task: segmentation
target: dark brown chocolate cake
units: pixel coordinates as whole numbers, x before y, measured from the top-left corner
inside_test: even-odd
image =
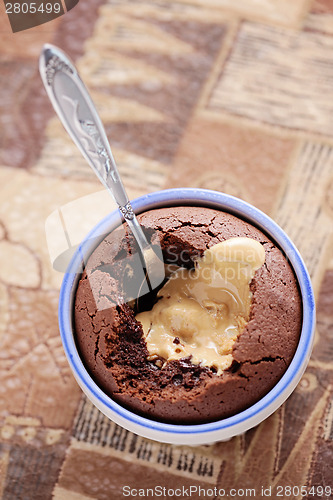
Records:
[[[302,305],[295,275],[283,254],[270,239],[255,227],[232,215],[211,209],[198,207],[173,207],[146,212],[138,217],[149,239],[152,234],[152,243],[159,237],[165,261],[177,258],[177,264],[191,267],[195,258],[217,243],[236,236],[249,237],[258,241],[265,247],[265,263],[256,273],[251,283],[252,301],[249,321],[233,347],[233,361],[231,366],[220,375],[212,368],[192,364],[189,358],[168,362],[161,368],[155,362],[147,360],[148,353],[141,325],[135,318],[135,312],[128,304],[115,305],[114,298],[121,295],[133,244],[130,234],[120,240],[115,231],[107,236],[91,255],[77,288],[75,304],[75,332],[78,349],[91,376],[107,394],[119,403],[137,413],[156,420],[172,423],[191,424],[209,422],[230,416],[245,409],[256,402],[274,386],[290,364],[298,343],[302,321]]]

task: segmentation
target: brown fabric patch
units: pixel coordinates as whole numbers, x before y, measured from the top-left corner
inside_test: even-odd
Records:
[[[71,449],[66,460],[66,464],[59,479],[59,486],[70,491],[74,490],[76,492],[100,500],[108,500],[111,498],[116,500],[124,498],[123,491],[136,490],[133,494],[139,495],[137,490],[149,488],[153,489],[158,486],[167,490],[176,487],[175,479],[173,475],[161,469],[156,470],[149,466],[149,460],[147,466],[143,466],[116,458],[111,456],[107,456],[93,452],[91,453],[89,463],[86,459],[86,449]],[[198,487],[207,488],[207,484],[195,481],[191,478],[182,477],[180,483],[182,488],[187,489],[191,486]],[[163,495],[162,498],[168,498],[168,495]],[[80,474],[76,473],[80,470]],[[123,490],[127,485],[127,489]],[[150,495],[152,498],[152,491]]]
[[[267,213],[271,212],[274,201],[274,195],[281,185],[282,179],[288,167],[295,145],[293,140],[282,138],[249,127],[240,127],[227,122],[221,123],[208,118],[201,119],[193,119],[187,128],[175,160],[175,167],[171,171],[167,183],[168,187],[190,186],[221,191],[243,199],[253,204]]]

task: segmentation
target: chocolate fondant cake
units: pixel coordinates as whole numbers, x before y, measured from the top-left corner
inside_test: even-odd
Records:
[[[90,256],[76,290],[74,321],[77,346],[86,368],[99,386],[115,401],[137,413],[152,419],[171,423],[192,424],[209,422],[230,416],[245,409],[256,402],[272,388],[282,376],[293,358],[299,339],[302,322],[302,304],[296,278],[292,269],[282,252],[267,236],[254,226],[230,214],[208,208],[186,206],[157,209],[141,214],[138,218],[148,237],[155,243],[159,240],[165,261],[191,268],[198,257],[202,256],[205,251],[218,243],[234,237],[246,237],[260,242],[265,250],[265,262],[256,272],[250,284],[251,304],[248,321],[233,344],[231,365],[220,373],[214,367],[191,363],[191,356],[167,361],[150,357],[142,326],[135,316],[137,312],[128,304],[121,301],[126,276],[130,273],[135,244],[130,234],[122,235],[114,231],[103,240]],[[116,304],[115,297],[120,298]]]

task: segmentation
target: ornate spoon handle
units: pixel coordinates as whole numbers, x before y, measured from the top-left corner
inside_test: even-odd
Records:
[[[40,59],[40,73],[48,95],[53,106],[65,128],[100,180],[112,194],[123,216],[130,227],[144,257],[146,248],[150,246],[138,222],[118,172],[104,128],[91,98],[75,67],[64,52],[52,45],[46,44],[43,49]]]

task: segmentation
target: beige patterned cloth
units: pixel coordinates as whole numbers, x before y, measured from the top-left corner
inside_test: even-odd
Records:
[[[264,498],[262,487],[273,498],[301,498],[301,485],[304,498],[329,498],[327,486],[333,487],[333,407],[332,403],[333,329],[333,2],[326,0],[83,0],[68,14],[38,28],[12,35],[2,5],[0,11],[0,437],[0,493],[4,500],[117,500],[123,498],[123,488],[190,488],[237,490],[235,498],[245,497],[246,489],[255,489],[256,498]],[[71,207],[74,213],[93,214],[88,225],[113,208],[112,202],[100,192],[101,187],[58,122],[46,98],[37,70],[37,57],[44,42],[54,42],[73,56],[98,106],[123,177],[131,198],[166,187],[187,186],[215,189],[243,198],[272,216],[296,243],[309,268],[317,300],[317,324],[314,350],[309,366],[295,392],[278,411],[256,428],[229,441],[201,447],[172,446],[143,439],[115,425],[94,408],[82,394],[72,376],[61,345],[57,319],[57,303],[62,274],[52,269],[45,234],[45,220],[60,207]],[[221,498],[222,491],[209,498]]]

